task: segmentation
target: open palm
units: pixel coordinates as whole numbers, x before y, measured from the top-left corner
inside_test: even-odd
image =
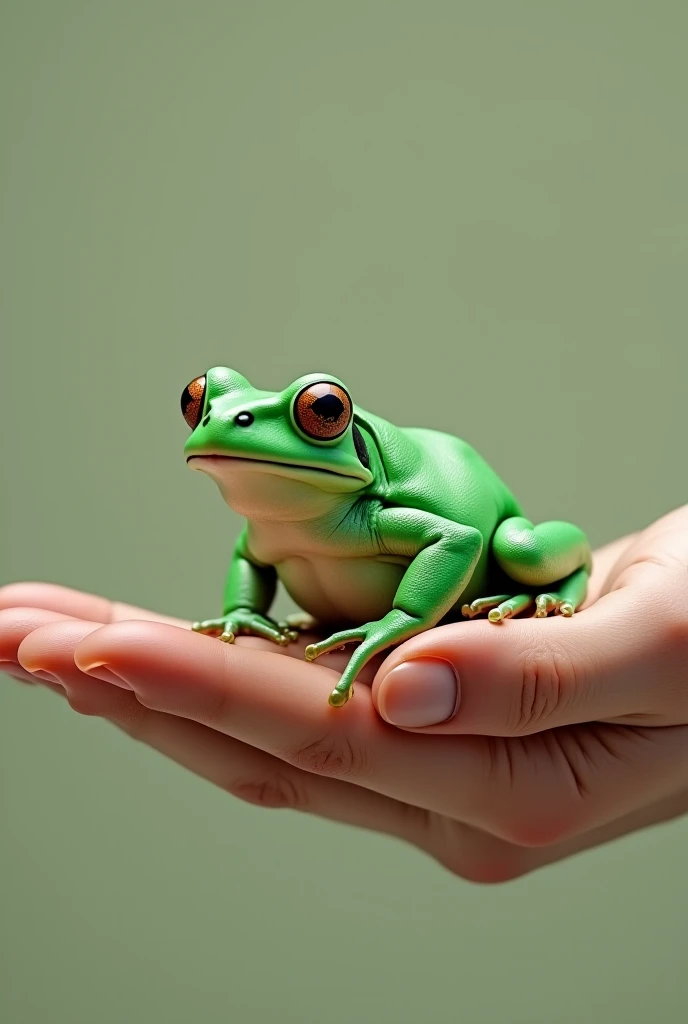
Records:
[[[326,700],[351,652],[332,653],[313,665],[301,660],[309,635],[285,649],[249,636],[230,646],[191,631],[187,623],[49,584],[15,583],[0,589],[0,664],[10,675],[53,688],[82,714],[99,716],[238,797],[268,807],[292,808],[394,835],[417,845],[458,875],[478,881],[502,881],[626,833],[688,811],[688,505],[637,534],[597,551],[587,604],[571,619],[514,619],[498,626],[478,620],[439,627],[411,639],[364,669],[354,700],[337,711]],[[459,710],[448,722],[421,729],[399,728],[382,717],[399,698],[392,669],[415,659],[439,658],[455,666],[461,681]]]

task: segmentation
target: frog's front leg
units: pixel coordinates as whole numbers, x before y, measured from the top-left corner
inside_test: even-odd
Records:
[[[223,604],[223,615],[217,618],[195,622],[191,628],[195,631],[216,636],[223,641],[232,643],[237,635],[253,635],[268,639],[283,647],[297,638],[298,632],[288,623],[279,623],[268,617],[267,613],[274,598],[277,582],[276,572],[273,566],[261,564],[251,556],[247,546],[247,531],[243,530],[236,544],[226,581]]]
[[[367,661],[376,653],[434,626],[454,605],[469,582],[482,551],[483,539],[480,531],[415,509],[386,508],[378,511],[371,526],[379,542],[380,554],[396,554],[413,558],[402,579],[395,595],[392,609],[380,620],[367,623],[357,628],[341,631],[320,642],[307,646],[305,656],[310,660],[350,642],[360,641],[329,700],[331,706],[340,707],[351,697],[353,681]]]

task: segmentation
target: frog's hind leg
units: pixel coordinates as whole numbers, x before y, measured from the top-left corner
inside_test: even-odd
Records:
[[[511,517],[500,524],[495,533],[492,544],[495,559],[504,572],[513,580],[527,586],[535,596],[536,616],[543,617],[553,611],[570,617],[585,599],[589,574],[592,566],[592,555],[587,537],[576,525],[560,521],[551,521],[536,525],[522,517]],[[501,621],[500,617],[490,615],[491,621]]]

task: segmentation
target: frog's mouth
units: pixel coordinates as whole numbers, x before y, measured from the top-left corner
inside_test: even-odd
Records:
[[[363,467],[343,466],[341,471],[295,462],[271,460],[234,454],[230,455],[209,452],[189,454],[186,461],[190,468],[206,473],[220,482],[226,481],[237,473],[250,472],[286,477],[327,491],[342,492],[359,490],[372,480],[372,474]]]

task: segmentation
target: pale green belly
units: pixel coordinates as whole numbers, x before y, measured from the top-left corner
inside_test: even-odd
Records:
[[[278,576],[291,597],[303,610],[308,612],[321,622],[360,623],[381,618],[391,609],[395,593],[408,563],[399,563],[379,560],[373,557],[328,557],[320,555],[289,557],[276,565]]]
[[[318,622],[357,625],[382,618],[392,607],[396,590],[411,560],[405,559],[394,560],[371,557],[329,557],[321,555],[302,555],[286,558],[275,566],[280,580],[289,594],[299,607],[315,617]],[[456,610],[464,602],[486,594],[485,556],[483,556],[472,577],[454,606]]]

